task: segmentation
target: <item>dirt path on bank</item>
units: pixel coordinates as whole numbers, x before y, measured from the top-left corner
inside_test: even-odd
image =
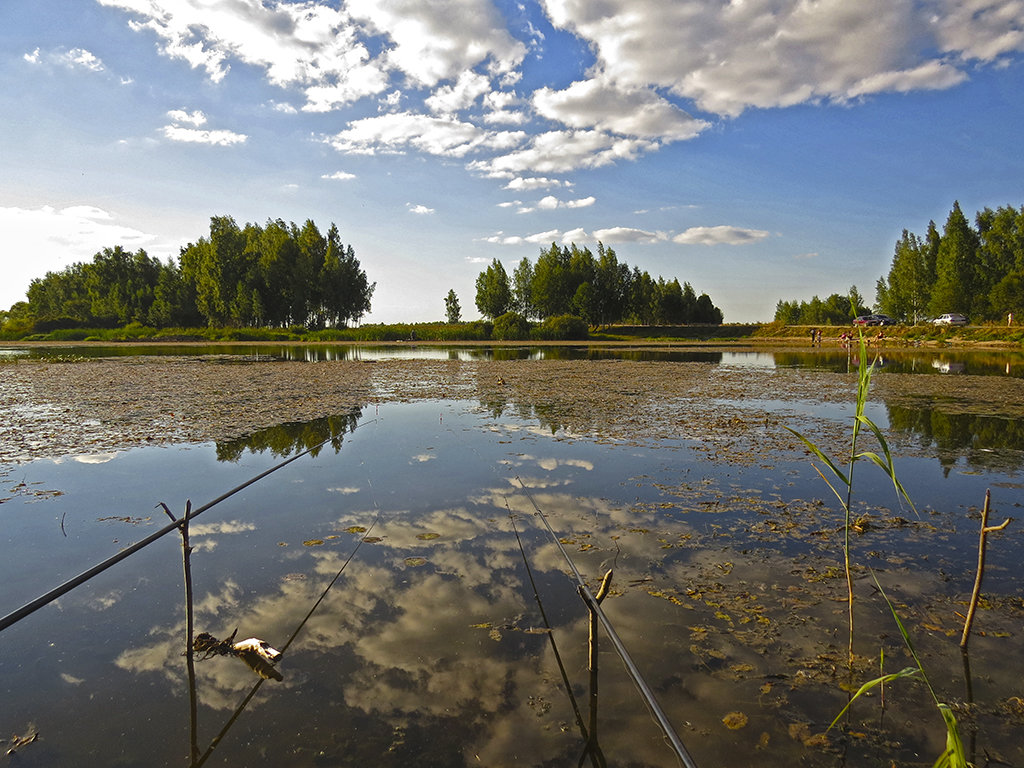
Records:
[[[193,443],[236,439],[271,426],[338,415],[389,402],[437,399],[468,400],[494,414],[510,411],[539,421],[545,429],[598,439],[644,442],[665,439],[693,439],[719,458],[749,461],[797,444],[782,425],[809,431],[819,442],[841,444],[849,435],[848,415],[834,406],[852,403],[856,377],[832,372],[667,362],[524,360],[498,361],[422,360],[303,362],[255,361],[226,355],[118,357],[66,362],[24,360],[0,365],[0,464],[103,452],[143,445]],[[1024,380],[1006,377],[887,374],[876,376],[871,398],[916,407],[937,405],[950,412],[1024,419]]]

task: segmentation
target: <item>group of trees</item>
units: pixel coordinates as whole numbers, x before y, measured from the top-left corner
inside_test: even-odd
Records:
[[[587,248],[579,249],[576,245],[559,247],[553,243],[549,249],[542,250],[535,264],[524,256],[510,278],[500,261],[496,259],[477,277],[475,303],[482,315],[494,319],[510,311],[528,319],[544,319],[570,314],[580,317],[593,326],[627,322],[644,325],[701,323],[720,324],[724,316],[705,293],[697,296],[690,283],[680,284],[678,280],[652,279],[649,274],[618,260],[614,250],[599,243],[596,256]]]
[[[167,320],[180,320],[180,325],[195,324],[198,319],[194,302],[185,301],[186,290],[177,267],[173,262],[164,263],[147,255],[142,249],[135,253],[127,252],[120,246],[104,249],[95,255],[91,263],[76,263],[59,272],[48,272],[45,277],[34,279],[28,288],[26,314],[36,319],[38,324],[44,329],[50,324],[73,321],[84,324],[106,326],[125,325],[133,322],[165,326]]]
[[[776,306],[774,321],[792,325],[847,325],[856,317],[870,312],[856,286],[851,286],[847,295],[833,294],[822,300],[816,295],[809,301],[779,301]]]
[[[29,287],[27,313],[36,318],[57,318],[95,325],[122,325],[135,322],[156,327],[196,326],[281,327],[298,324],[312,329],[343,325],[360,319],[369,309],[375,284],[369,283],[351,247],[343,245],[333,223],[324,236],[310,219],[301,227],[278,220],[239,227],[230,216],[211,217],[210,234],[182,248],[179,262],[162,263],[140,250],[133,254],[118,246],[97,252],[91,263],[79,263],[32,281]]]
[[[977,213],[972,227],[956,202],[940,235],[934,222],[930,222],[923,238],[905,230],[897,243],[888,276],[879,278],[876,289],[876,302],[880,311],[904,322],[914,322],[944,313],[957,312],[970,316],[975,321],[1002,320],[1007,313],[1024,311],[1024,208],[1001,207],[994,211],[988,208]]]

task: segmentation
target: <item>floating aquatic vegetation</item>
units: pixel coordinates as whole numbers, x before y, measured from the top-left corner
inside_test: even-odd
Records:
[[[730,730],[738,730],[747,726],[748,722],[748,717],[743,713],[738,711],[736,712],[732,712],[724,716],[722,719],[723,724]]]
[[[36,742],[39,738],[39,733],[35,725],[30,723],[22,735],[14,734],[6,743],[10,745],[6,751],[6,756],[11,756],[21,749],[29,744]],[[0,745],[6,742],[0,741]]]

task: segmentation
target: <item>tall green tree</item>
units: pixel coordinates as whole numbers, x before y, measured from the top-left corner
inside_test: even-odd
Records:
[[[823,300],[814,295],[810,301],[779,301],[776,307],[775,321],[796,325],[848,325],[852,318],[870,312],[863,304],[863,299],[856,286],[852,286],[846,294],[834,293]]]
[[[724,316],[721,310],[714,305],[709,295],[705,293],[701,293],[697,298],[695,315],[692,322],[700,324],[706,324],[721,325],[724,319]]]
[[[184,247],[181,253],[181,265],[183,277],[194,287],[198,309],[210,326],[224,326],[231,320],[231,306],[237,292],[239,280],[245,274],[243,256],[246,250],[246,236],[230,216],[213,216],[210,221],[210,235]]]
[[[657,284],[647,271],[642,271],[637,267],[633,268],[630,283],[630,297],[628,315],[634,322],[643,325],[651,325],[657,322]]]
[[[323,304],[325,316],[329,325],[346,325],[350,322],[358,322],[371,308],[371,300],[376,287],[376,282],[371,283],[356,257],[352,245],[345,246],[341,241],[337,227],[332,223],[327,235],[327,248],[323,272]]]
[[[515,312],[528,319],[535,318],[537,314],[533,299],[533,288],[534,272],[532,264],[527,257],[523,257],[513,272],[512,281],[512,307]]]
[[[323,285],[319,278],[323,271],[328,244],[326,239],[321,233],[312,220],[307,219],[300,230],[293,223],[291,229],[298,248],[295,271],[292,276],[293,321],[311,328],[318,329],[325,327],[326,322],[323,297]]]
[[[1014,270],[1002,278],[993,288],[990,294],[990,306],[994,316],[1001,319],[1012,313],[1016,314],[1019,318],[1024,319],[1024,270]]]
[[[597,292],[588,280],[579,284],[570,303],[571,313],[583,319],[590,325],[597,325],[598,307],[598,297]]]
[[[1024,270],[1024,206],[1020,210],[1006,205],[995,210],[985,208],[975,216],[979,243],[974,271],[975,292],[988,298],[985,304],[975,303],[970,310],[974,315],[996,317],[1006,314],[1005,302],[1008,295],[1004,287],[997,298],[994,294],[995,288],[1005,279],[1018,270]]]
[[[629,307],[631,274],[627,264],[619,263],[615,251],[599,242],[597,258],[594,269],[594,324],[599,325],[606,325],[623,321]]]
[[[511,306],[512,298],[511,288],[507,274],[500,261],[493,259],[491,265],[477,277],[475,303],[482,315],[494,319],[508,312]]]
[[[459,301],[454,289],[450,289],[445,299],[446,315],[447,323],[454,324],[461,322],[461,309]]]
[[[904,229],[901,238],[897,243],[887,280],[882,279],[876,289],[876,302],[882,312],[900,321],[914,323],[924,318],[927,314],[934,277],[930,275],[928,251],[926,244],[913,234]]]
[[[573,282],[570,269],[570,250],[566,247],[560,248],[553,242],[549,248],[541,252],[534,268],[534,278],[532,284],[532,300],[538,316],[542,319],[569,313],[571,303],[577,287]]]
[[[947,220],[939,245],[936,261],[936,280],[931,296],[929,307],[933,315],[952,312],[970,313],[977,306],[981,308],[982,303],[987,303],[987,297],[975,296],[976,281],[975,264],[979,242],[977,234],[971,227],[960,208],[959,203],[955,202]]]

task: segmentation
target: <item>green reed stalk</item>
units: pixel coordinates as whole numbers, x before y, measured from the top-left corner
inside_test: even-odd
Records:
[[[905,668],[899,672],[881,676],[863,684],[829,726],[830,731],[860,696],[875,687],[896,679],[914,677],[923,680],[933,700],[946,728],[946,747],[933,765],[933,768],[970,768],[955,716],[948,705],[940,701],[926,674],[919,656],[907,631],[894,606],[872,572],[876,587],[890,609],[905,644],[914,660],[915,666]]]
[[[895,490],[914,508],[911,500],[896,475],[890,450],[880,430],[865,413],[870,384],[875,362],[867,364],[867,345],[862,333],[859,340],[858,385],[856,395],[856,403],[848,465],[845,473],[812,441],[794,429],[784,427],[800,439],[819,460],[824,463],[845,488],[845,494],[841,492],[818,466],[814,465],[815,469],[837,497],[844,511],[844,535],[843,546],[844,568],[847,582],[849,631],[848,651],[850,662],[854,657],[853,645],[854,635],[854,598],[852,572],[850,556],[850,535],[852,524],[853,479],[856,462],[861,459],[867,459],[881,468],[893,483]],[[884,458],[874,451],[858,451],[858,442],[862,425],[872,432],[879,444]]]

